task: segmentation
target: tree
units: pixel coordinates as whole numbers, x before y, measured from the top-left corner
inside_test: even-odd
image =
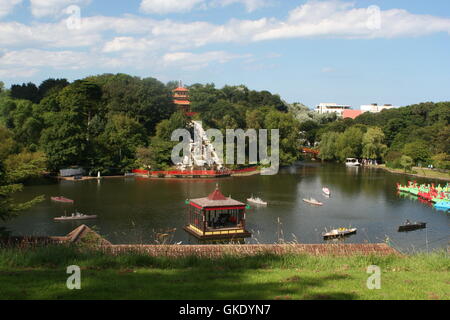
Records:
[[[430,153],[429,146],[425,141],[421,140],[416,140],[416,141],[406,144],[403,149],[402,153],[407,156],[411,157],[413,159],[414,163],[421,163],[422,165],[428,163],[430,160]]]
[[[435,168],[447,170],[450,170],[450,155],[445,153],[441,153],[432,157],[432,162]]]
[[[177,144],[174,142],[166,141],[158,137],[152,137],[149,148],[145,151],[146,155],[145,162],[148,168],[149,163],[153,170],[165,170],[173,165],[171,158],[173,147]],[[143,150],[140,150],[142,155]],[[141,158],[140,160],[145,160]]]
[[[338,158],[338,141],[341,134],[336,132],[327,132],[322,135],[320,145],[320,158],[323,160],[334,160]]]
[[[46,159],[45,154],[41,152],[36,152],[34,153],[25,151],[18,154],[13,154],[8,157],[4,162],[5,169],[8,173],[9,182],[24,182],[28,180],[28,179],[40,177],[46,169]]]
[[[49,78],[51,79],[44,80],[40,85],[38,89],[38,91],[40,99],[42,99],[50,94],[52,94],[57,93],[70,84],[67,80],[68,79],[57,79]]]
[[[146,145],[146,139],[145,128],[137,121],[122,114],[113,115],[107,124],[104,132],[100,140],[104,143],[106,148],[110,150],[109,154],[113,163],[117,164],[122,169],[128,170],[131,169],[135,161],[136,148]]]
[[[316,141],[317,133],[319,129],[319,124],[313,120],[309,120],[301,123],[300,124],[299,128],[309,145],[314,146]]]
[[[188,126],[189,120],[183,111],[178,111],[171,116],[170,119],[161,121],[156,128],[156,136],[162,139],[167,141],[171,141],[171,137],[173,132],[178,129],[186,129]]]
[[[49,168],[53,170],[58,170],[65,166],[78,165],[86,164],[87,155],[85,151],[87,150],[86,127],[80,114],[70,111],[60,111],[62,112],[48,114],[45,120],[46,129],[43,130],[40,142],[40,146],[47,156]]]
[[[12,85],[11,87],[10,94],[12,98],[28,100],[34,103],[39,103],[40,100],[39,91],[36,85],[35,84],[30,82],[30,83],[25,84],[24,82],[22,85]]]
[[[83,118],[83,125],[86,129],[86,138],[89,142],[90,136],[90,132],[91,122],[94,117],[102,111],[101,104],[102,91],[100,87],[92,81],[84,80],[77,80],[72,84],[63,89],[58,96],[59,103],[63,109],[74,113]]]
[[[383,144],[385,137],[384,133],[379,127],[373,127],[368,129],[364,135],[362,140],[363,146],[362,156],[367,159],[382,159],[387,152],[388,148],[385,144]]]
[[[281,112],[277,111],[271,111],[266,115],[265,122],[265,128],[269,130],[269,134],[271,129],[279,129],[280,137],[280,165],[290,165],[299,159],[300,151],[300,133],[299,124],[291,114]]]
[[[337,143],[338,152],[338,156],[341,161],[345,161],[346,158],[360,158],[362,154],[362,146],[363,132],[360,128],[356,127],[349,127],[344,133],[339,136]]]
[[[400,160],[400,163],[403,168],[404,168],[406,174],[407,170],[411,170],[413,163],[413,159],[411,157],[404,155],[403,155]]]
[[[21,211],[28,209],[34,205],[44,200],[43,196],[36,197],[30,201],[22,203],[18,203],[14,202],[13,197],[15,193],[20,192],[23,188],[23,186],[19,184],[10,184],[9,182],[11,179],[6,171],[3,162],[0,158],[0,220],[5,221],[14,217]]]
[[[16,143],[13,138],[13,133],[9,130],[5,128],[2,126],[0,126],[0,161],[4,160],[5,159],[16,150]]]

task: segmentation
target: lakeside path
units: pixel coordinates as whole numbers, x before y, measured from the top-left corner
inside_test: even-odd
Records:
[[[446,181],[450,181],[450,175],[449,173],[445,173],[430,169],[417,167],[413,167],[413,171],[418,172],[416,173],[412,173],[404,172],[404,170],[400,169],[394,169],[388,168],[384,165],[380,165],[376,166],[374,165],[370,165],[372,166],[365,166],[369,168],[381,169],[390,172],[390,173],[403,175],[412,176],[420,178],[431,179]]]

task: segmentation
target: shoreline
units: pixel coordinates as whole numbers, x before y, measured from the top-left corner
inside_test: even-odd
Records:
[[[403,170],[399,169],[393,169],[386,167],[386,165],[370,165],[364,167],[368,168],[381,169],[390,172],[390,173],[416,177],[421,178],[433,180],[434,179],[435,180],[450,181],[450,175],[448,174],[447,173],[448,177],[440,176],[442,177],[434,176],[427,176],[426,174],[414,173],[404,172]],[[437,172],[432,170],[424,168],[414,167],[411,169],[416,171],[421,170],[424,172],[436,173]]]

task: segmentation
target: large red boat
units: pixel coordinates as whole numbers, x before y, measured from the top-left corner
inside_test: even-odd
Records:
[[[73,204],[74,202],[75,201],[61,196],[59,197],[51,197],[51,200],[57,202],[64,203],[68,203]]]

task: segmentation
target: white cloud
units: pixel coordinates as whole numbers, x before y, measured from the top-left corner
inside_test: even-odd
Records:
[[[11,13],[15,6],[21,3],[23,1],[21,0],[0,0],[0,18],[4,17]]]
[[[92,0],[30,0],[32,14],[36,17],[40,18],[48,16],[60,16],[64,14],[64,9],[71,5],[84,5],[88,4]]]
[[[0,70],[0,77],[4,79],[17,79],[30,78],[37,74],[40,70],[36,68],[19,68],[21,67],[4,68],[2,67]]]
[[[322,2],[310,1],[291,11],[286,21],[278,21],[262,32],[254,36],[253,40],[257,41],[287,38],[319,37],[352,38],[389,38],[419,36],[439,32],[446,32],[450,34],[450,19],[427,15],[412,14],[405,10],[395,9],[382,11],[371,8],[355,8],[353,3],[332,0]],[[371,28],[372,19],[377,19],[379,26]]]
[[[232,54],[222,51],[212,51],[203,53],[196,54],[189,52],[178,52],[168,53],[164,55],[162,59],[163,63],[167,66],[175,66],[180,67],[185,70],[200,69],[208,66],[212,63],[216,63],[223,64],[231,60],[238,59],[247,58],[251,55],[238,55]]]
[[[197,69],[216,63],[225,63],[234,59],[241,59],[245,56],[225,52],[223,48],[209,49],[208,45],[220,45],[231,43],[248,43],[286,38],[327,37],[351,39],[356,38],[368,39],[375,38],[413,37],[442,32],[450,33],[450,19],[428,15],[413,14],[405,10],[395,9],[379,11],[380,24],[375,28],[369,26],[368,22],[375,11],[355,7],[353,3],[338,1],[309,1],[288,13],[285,19],[277,19],[268,17],[252,20],[232,19],[223,24],[201,21],[185,22],[166,19],[154,19],[130,15],[115,17],[96,16],[82,17],[81,28],[77,30],[69,30],[64,19],[53,23],[34,22],[30,24],[15,22],[0,22],[0,70],[11,70],[16,68],[17,72],[26,75],[25,69],[33,70],[37,68],[80,69],[123,66],[142,69],[169,68],[173,67]],[[192,50],[204,47],[206,52],[194,54]],[[54,1],[33,0],[35,5],[38,2],[48,4]],[[231,4],[232,0],[223,0],[224,5]],[[60,0],[67,4],[68,0]]]
[[[22,68],[39,68],[48,67],[56,69],[73,70],[78,70],[101,65],[104,66],[113,65],[117,63],[115,59],[104,57],[91,53],[71,51],[53,51],[33,49],[24,49],[26,50],[11,51],[7,52],[0,57],[0,67],[4,67],[8,68],[16,66],[20,66]]]
[[[206,0],[142,0],[140,7],[140,10],[145,13],[154,14],[160,14],[177,13],[188,12],[199,5],[204,3]]]
[[[215,0],[214,2],[213,0],[213,5],[219,5],[223,7],[226,6],[234,4],[239,3],[245,6],[247,12],[252,12],[263,7],[269,6],[272,3],[267,0]]]

